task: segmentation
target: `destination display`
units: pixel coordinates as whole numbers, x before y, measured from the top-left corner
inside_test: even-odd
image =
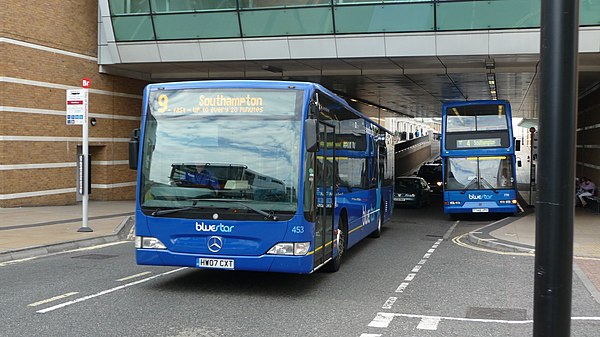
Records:
[[[498,147],[502,146],[501,145],[501,138],[486,138],[482,139],[456,139],[456,149],[475,148]]]
[[[300,92],[292,90],[238,90],[214,92],[214,91],[198,89],[188,89],[186,90],[169,90],[154,92],[152,94],[151,105],[152,111],[161,114],[263,114],[294,115],[297,99]]]

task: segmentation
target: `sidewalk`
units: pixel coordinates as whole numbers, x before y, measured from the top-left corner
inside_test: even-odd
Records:
[[[531,209],[520,217],[512,217],[504,220],[484,227],[469,233],[469,240],[473,243],[504,251],[526,252],[533,253],[535,244],[535,229],[536,223],[535,210]],[[600,214],[588,209],[575,208],[574,231],[574,257],[600,259]]]
[[[90,201],[88,207],[88,226],[94,232],[78,232],[77,230],[82,227],[82,204],[63,206],[53,206],[10,208],[0,208],[0,262],[32,257],[65,250],[73,249],[122,240],[128,236],[133,226],[133,218],[135,207],[135,201]]]

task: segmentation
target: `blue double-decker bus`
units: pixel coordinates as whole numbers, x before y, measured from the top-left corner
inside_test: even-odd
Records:
[[[135,245],[137,264],[146,265],[183,266],[212,269],[299,273],[311,273],[322,267],[334,271],[339,269],[345,251],[367,236],[379,237],[383,223],[391,219],[393,204],[393,147],[391,135],[385,128],[366,117],[321,85],[302,82],[246,81],[203,81],[151,84],[145,88],[141,130],[135,130],[130,141],[130,168],[137,168],[136,233]]]
[[[498,100],[480,100],[482,101],[447,102],[442,105],[442,123],[441,154],[443,169],[443,188],[444,212],[453,216],[459,213],[509,213],[513,214],[517,212],[517,190],[514,141],[512,127],[511,107],[508,101]]]

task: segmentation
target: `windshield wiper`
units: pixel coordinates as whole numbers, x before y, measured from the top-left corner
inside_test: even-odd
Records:
[[[178,208],[162,209],[158,208],[151,213],[151,216],[155,216],[169,214],[192,209],[198,208],[196,205],[199,199],[192,199],[193,201],[192,205],[184,207]]]
[[[252,211],[265,217],[265,219],[270,220],[277,221],[277,216],[275,216],[273,212],[266,212],[242,202],[242,200],[230,199],[216,199],[212,198],[214,199],[192,199],[198,201],[198,200],[207,201],[213,201],[229,203],[240,205],[247,209]]]

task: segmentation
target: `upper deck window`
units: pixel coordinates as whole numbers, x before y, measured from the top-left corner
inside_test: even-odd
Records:
[[[501,104],[496,105],[470,105],[454,107],[449,107],[447,112],[446,125],[446,132],[463,132],[484,131],[507,130],[508,128],[506,112],[505,106]]]

